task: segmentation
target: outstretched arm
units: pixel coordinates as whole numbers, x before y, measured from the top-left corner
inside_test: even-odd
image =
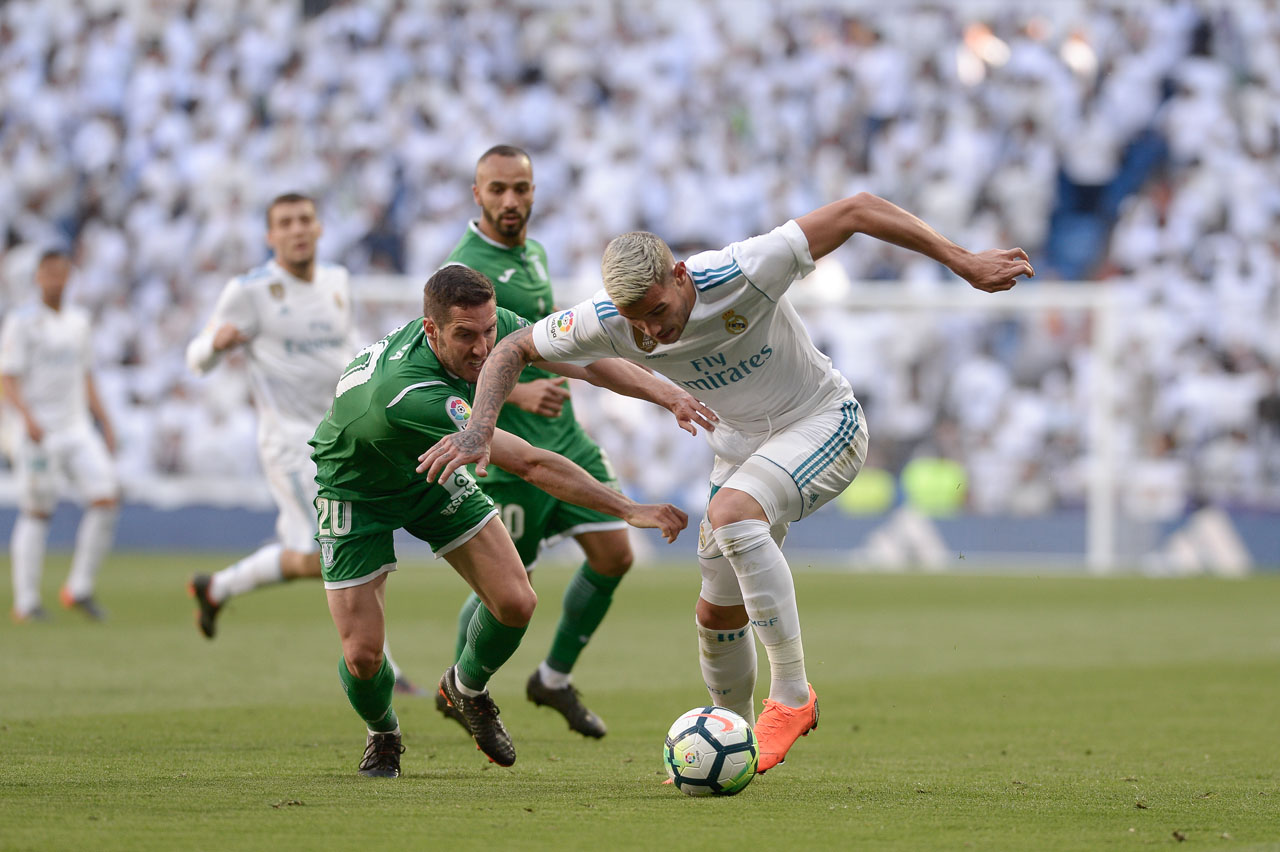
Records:
[[[428,482],[450,477],[457,468],[470,464],[476,465],[476,476],[485,476],[497,418],[504,401],[518,382],[519,376],[526,365],[541,358],[532,341],[532,327],[524,327],[502,339],[488,356],[479,379],[468,424],[465,430],[447,435],[419,457],[418,473],[426,472]]]
[[[882,198],[865,192],[824,206],[796,220],[808,239],[811,256],[815,261],[835,250],[859,232],[927,256],[946,266],[977,289],[992,293],[1012,289],[1019,275],[1034,276],[1027,254],[1020,248],[990,250],[974,254],[944,237],[922,220]]]
[[[611,358],[597,361],[584,367],[552,362],[541,362],[537,365],[570,378],[577,378],[619,394],[640,399],[665,408],[675,416],[680,427],[696,436],[698,426],[712,432],[719,417],[700,401],[670,382],[663,380],[644,367],[622,358]]]
[[[615,516],[638,528],[658,528],[669,542],[674,542],[680,531],[687,527],[688,517],[684,512],[670,504],[638,504],[623,494],[599,482],[574,462],[555,453],[534,447],[522,438],[498,429],[492,441],[492,462],[560,500]]]

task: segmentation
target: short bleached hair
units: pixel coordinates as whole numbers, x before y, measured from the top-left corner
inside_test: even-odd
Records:
[[[654,284],[665,282],[674,269],[674,260],[671,250],[661,238],[649,232],[638,231],[626,233],[615,238],[606,247],[602,260],[602,276],[605,290],[615,305],[628,306],[642,300]]]

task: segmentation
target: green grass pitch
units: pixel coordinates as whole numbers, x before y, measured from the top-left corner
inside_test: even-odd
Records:
[[[977,849],[981,850],[1280,849],[1280,576],[1234,581],[984,576],[854,575],[805,569],[797,574],[808,666],[822,706],[820,728],[797,745],[787,763],[730,799],[690,799],[660,784],[662,735],[678,714],[705,701],[697,664],[692,609],[698,586],[696,567],[638,568],[622,586],[608,620],[578,666],[577,683],[611,729],[599,743],[573,735],[552,711],[525,702],[522,683],[548,646],[569,568],[549,566],[536,572],[541,604],[524,646],[491,685],[520,754],[513,769],[493,768],[427,698],[397,699],[407,749],[398,781],[357,777],[365,731],[343,697],[336,673],[340,649],[318,582],[272,588],[231,602],[212,643],[197,635],[184,586],[191,571],[220,568],[221,558],[116,554],[105,568],[100,595],[112,618],[101,626],[59,609],[51,624],[0,625],[0,849],[174,850],[397,849]],[[448,662],[463,584],[443,563],[410,559],[388,583],[389,635],[396,658],[421,684],[432,687]],[[47,606],[66,568],[66,555],[52,558],[46,572]]]

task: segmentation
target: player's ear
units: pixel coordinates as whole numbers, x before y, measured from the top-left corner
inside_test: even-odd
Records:
[[[673,280],[678,281],[687,275],[686,265],[684,261],[680,261],[675,264],[672,272]]]
[[[434,336],[436,332],[436,327],[430,316],[423,316],[423,323],[424,333],[429,337]]]

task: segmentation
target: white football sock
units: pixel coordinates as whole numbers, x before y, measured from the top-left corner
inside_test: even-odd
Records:
[[[12,581],[14,593],[14,610],[20,614],[29,613],[41,604],[40,584],[50,520],[20,513],[14,525],[11,538]]]
[[[455,669],[455,685],[459,692],[468,697],[475,697],[484,694],[487,690],[487,686],[485,689],[477,690],[467,687],[457,675]]]
[[[757,656],[754,635],[748,624],[736,630],[718,630],[705,627],[695,621],[698,634],[702,675],[712,702],[736,712],[751,724],[755,721],[753,696],[757,673]]]
[[[90,506],[85,512],[78,527],[72,565],[65,586],[72,599],[79,599],[91,596],[94,591],[96,578],[105,557],[112,544],[119,514],[119,507]]]
[[[771,536],[768,522],[751,519],[725,525],[713,531],[717,544],[734,569],[751,624],[765,647],[771,668],[770,699],[792,707],[808,704],[809,692],[805,670],[799,618],[792,575],[780,548]]]
[[[214,574],[210,582],[209,596],[212,601],[219,604],[231,597],[248,592],[261,586],[283,582],[283,576],[280,558],[283,548],[281,544],[272,544],[263,547],[236,563]]]
[[[397,680],[401,679],[402,671],[391,655],[388,642],[384,638],[383,651],[384,657],[392,671],[395,679]]]
[[[538,675],[542,683],[547,687],[551,689],[562,689],[571,683],[571,674],[556,671],[549,666],[545,660],[539,664],[538,671]]]

